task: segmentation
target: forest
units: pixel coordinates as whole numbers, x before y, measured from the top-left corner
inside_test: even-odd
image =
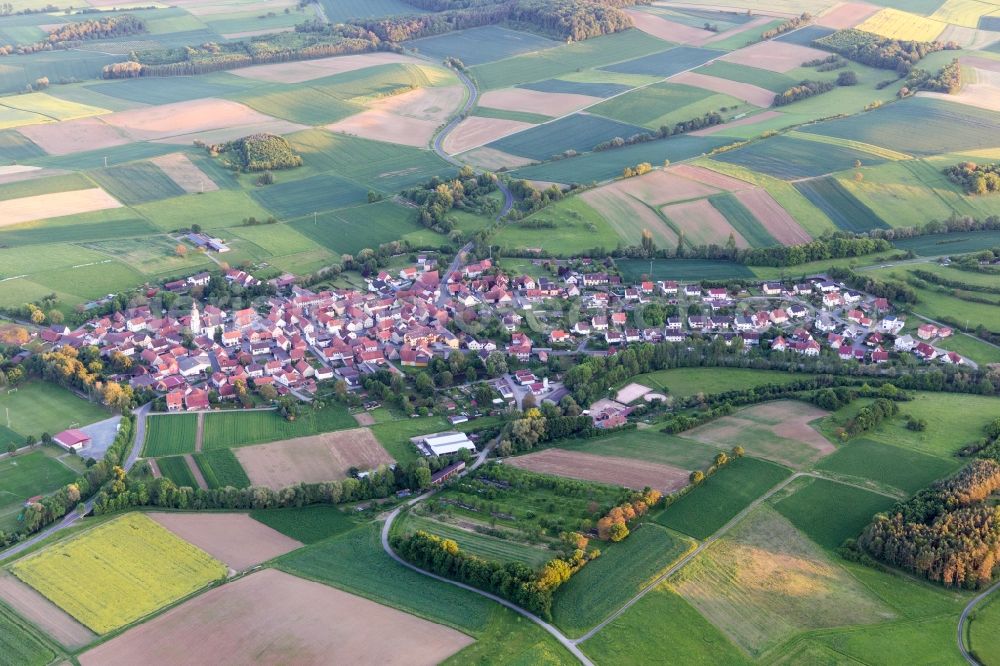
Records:
[[[227,161],[230,168],[245,172],[256,172],[289,169],[301,166],[303,162],[301,156],[295,154],[287,140],[283,137],[269,134],[256,134],[222,144],[211,145],[206,147],[211,156],[231,155],[233,159]]]
[[[945,49],[956,50],[961,47],[955,43],[904,41],[884,37],[852,28],[840,31],[814,41],[813,45],[835,52],[851,60],[876,68],[894,70],[901,76],[907,75],[913,66],[928,54]]]
[[[0,56],[19,54],[27,54],[55,48],[68,48],[75,43],[88,40],[109,39],[143,33],[147,31],[145,21],[131,14],[122,14],[110,17],[63,24],[53,27],[45,40],[30,44],[24,44],[0,46]]]
[[[943,170],[950,181],[962,187],[967,194],[982,195],[990,193],[1000,192],[1000,163],[980,165],[972,162],[964,162],[948,167]]]
[[[447,181],[435,177],[421,186],[403,191],[402,196],[420,206],[419,220],[422,225],[443,233],[447,233],[453,230],[456,224],[448,215],[452,209],[464,209],[491,216],[499,212],[499,203],[487,196],[497,190],[497,177],[489,173],[476,174],[470,166],[463,166],[455,178]]]

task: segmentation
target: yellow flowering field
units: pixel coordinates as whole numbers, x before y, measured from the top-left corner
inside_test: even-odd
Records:
[[[132,513],[113,520],[15,562],[10,568],[13,573],[96,633],[103,634],[133,622],[225,576],[227,567],[206,553],[178,537],[143,514]]]
[[[856,27],[857,29],[894,39],[930,42],[935,40],[947,26],[941,22],[906,12],[890,8],[886,8],[873,15]]]

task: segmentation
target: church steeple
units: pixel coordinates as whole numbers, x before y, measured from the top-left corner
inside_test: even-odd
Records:
[[[196,336],[200,335],[201,331],[200,313],[196,301],[192,305],[190,316],[190,327],[192,335]]]

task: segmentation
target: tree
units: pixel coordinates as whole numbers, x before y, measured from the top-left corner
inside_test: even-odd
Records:
[[[854,71],[848,70],[842,72],[838,75],[837,82],[837,86],[853,86],[858,84],[858,79],[857,75]]]
[[[15,454],[17,450],[17,446],[15,443],[11,442],[6,446],[7,453],[11,455],[11,456],[15,455]]]
[[[49,321],[55,324],[61,324],[64,320],[64,316],[62,312],[56,309],[52,309],[47,314]]]
[[[188,250],[186,246],[182,244],[177,244],[175,248],[175,253],[177,256],[182,258],[186,256]]]
[[[614,523],[610,528],[609,533],[609,539],[613,542],[619,542],[626,538],[629,534],[629,530],[627,526],[623,521],[618,523]]]
[[[741,446],[735,446],[733,449],[733,456],[737,458],[741,458],[745,456],[745,449]]]
[[[696,470],[691,473],[689,478],[692,485],[700,485],[704,481],[705,477],[704,473],[700,470]]]

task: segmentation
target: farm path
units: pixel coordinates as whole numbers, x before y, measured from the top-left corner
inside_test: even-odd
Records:
[[[155,459],[149,459],[148,461],[150,468],[151,473],[154,479],[162,478],[162,474]]]
[[[192,454],[185,454],[183,457],[200,489],[204,490],[208,489],[207,483],[200,469],[197,465]]]
[[[92,498],[85,503],[85,512],[73,511],[68,514],[60,521],[39,532],[32,537],[0,553],[0,558],[6,559],[15,556],[32,547],[41,541],[75,524],[87,513],[93,509],[94,499]],[[135,464],[141,451],[145,438],[147,416],[151,410],[152,403],[150,402],[135,410],[136,421],[132,447],[122,466],[128,472]]]
[[[1000,588],[1000,580],[986,590],[977,596],[968,603],[961,614],[957,629],[957,642],[958,648],[965,660],[972,666],[981,666],[981,663],[967,650],[965,638],[967,629],[966,628],[969,616],[976,606],[991,594]]]
[[[807,477],[820,479],[883,494],[877,491],[813,472],[796,472],[776,485],[752,502],[718,530],[695,548],[684,556],[611,615],[582,636],[572,641],[575,645],[579,645],[594,636],[619,617],[647,594],[682,569],[702,552],[722,537],[748,515],[777,493],[782,490],[798,478]]]
[[[205,412],[199,412],[197,415],[196,431],[195,448],[195,452],[202,452],[203,448]]]

